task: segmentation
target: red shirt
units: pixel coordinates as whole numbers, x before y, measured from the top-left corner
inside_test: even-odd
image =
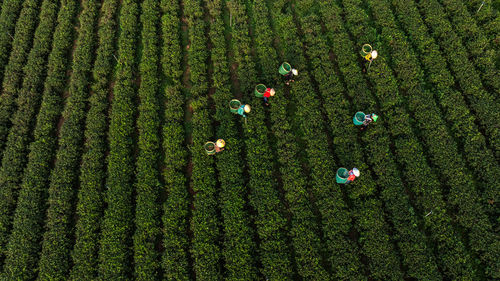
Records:
[[[271,96],[270,91],[271,93],[271,88],[267,88],[265,93],[264,93],[263,97],[269,98]]]
[[[352,171],[353,170],[349,171],[349,176],[347,180],[352,181],[353,181],[356,177]]]

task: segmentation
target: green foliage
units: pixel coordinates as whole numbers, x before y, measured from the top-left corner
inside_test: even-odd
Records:
[[[286,108],[289,104],[282,87],[278,87],[279,94],[273,97],[269,117],[272,124],[271,129],[276,139],[275,150],[280,165],[279,168],[280,176],[286,202],[291,215],[290,224],[290,235],[293,249],[295,254],[294,258],[298,273],[305,280],[327,280],[329,276],[323,265],[320,246],[321,241],[319,236],[320,230],[313,212],[313,207],[309,200],[307,189],[306,176],[300,165],[299,156],[299,145],[295,142],[289,142],[294,138],[290,122],[287,118]],[[256,51],[261,67],[261,79],[266,83],[282,83],[278,77],[277,67],[280,63],[276,52],[268,39],[274,37],[268,19],[270,15],[264,0],[256,0],[253,5],[253,24],[255,28],[255,36]],[[281,28],[279,32],[287,32]]]
[[[70,254],[73,242],[73,216],[75,196],[75,187],[78,180],[78,168],[81,160],[83,141],[83,130],[86,113],[86,102],[88,98],[88,81],[92,69],[93,53],[95,46],[95,27],[97,22],[98,10],[96,1],[92,0],[82,1],[83,10],[79,17],[79,34],[73,56],[72,74],[69,87],[69,93],[63,113],[64,120],[59,132],[58,148],[55,165],[50,177],[50,183],[48,193],[48,200],[49,204],[39,265],[39,280],[63,280],[68,274],[71,267],[71,258]]]
[[[120,34],[118,41],[118,64],[116,72],[116,83],[113,89],[113,98],[111,106],[110,121],[108,137],[109,147],[109,154],[107,163],[106,198],[107,208],[104,213],[99,251],[99,279],[106,280],[126,280],[130,278],[133,268],[130,263],[132,254],[131,248],[132,244],[134,206],[133,201],[133,184],[134,166],[133,162],[134,140],[133,136],[134,132],[136,87],[135,82],[135,65],[137,49],[137,41],[139,33],[139,6],[136,0],[124,0],[121,5],[119,20]]]
[[[285,10],[284,3],[276,3],[272,10],[274,11],[274,21],[277,30],[281,30],[279,37],[281,42],[287,42],[287,44],[280,44],[284,52],[284,58],[300,71],[298,80],[292,84],[289,98],[291,103],[301,104],[296,109],[297,118],[296,123],[303,136],[302,140],[309,169],[309,179],[308,190],[314,198],[313,206],[318,209],[321,216],[323,247],[322,252],[327,258],[329,269],[336,278],[343,279],[363,280],[364,278],[361,272],[361,263],[356,253],[358,249],[356,244],[347,237],[351,227],[351,218],[339,186],[334,182],[336,166],[328,145],[328,141],[325,129],[325,124],[318,121],[323,119],[318,109],[321,106],[313,88],[306,64],[306,60],[302,52],[302,44],[297,39],[299,35],[291,14],[278,12]]]
[[[159,266],[159,253],[156,248],[157,241],[159,237],[160,231],[158,216],[160,212],[159,205],[157,204],[160,187],[159,159],[160,141],[159,136],[160,128],[158,88],[159,82],[158,72],[159,68],[159,47],[157,34],[159,29],[159,6],[156,0],[145,0],[142,4],[141,22],[142,26],[142,53],[139,67],[141,78],[141,84],[139,90],[139,101],[137,125],[139,135],[138,140],[138,154],[136,164],[136,204],[134,244],[134,259],[135,269],[134,274],[136,280],[149,280],[157,278]]]
[[[252,238],[255,234],[249,223],[250,216],[247,212],[245,202],[245,196],[247,192],[244,180],[244,163],[241,155],[243,143],[239,138],[238,133],[241,123],[234,120],[241,116],[235,116],[229,111],[228,104],[233,97],[230,88],[230,81],[229,64],[227,58],[226,42],[224,36],[224,24],[222,14],[223,4],[222,0],[206,0],[205,3],[211,16],[209,37],[212,44],[211,59],[213,65],[212,82],[211,86],[215,91],[212,96],[216,108],[214,119],[220,124],[216,131],[216,136],[223,136],[227,143],[231,143],[231,148],[217,155],[216,165],[220,187],[220,206],[224,227],[224,239],[222,251],[227,280],[253,280],[257,278],[257,272],[255,255],[256,245]]]
[[[13,33],[15,29],[17,20],[24,2],[26,2],[22,0],[4,0],[1,5],[0,22],[0,79],[3,80],[4,72],[6,63],[10,53],[13,42],[12,38],[15,37]]]
[[[163,41],[161,61],[163,73],[167,81],[172,81],[165,87],[164,94],[164,122],[162,130],[164,158],[163,176],[165,188],[168,194],[164,204],[164,212],[162,217],[163,225],[163,244],[164,250],[162,258],[162,266],[165,280],[189,280],[188,255],[188,239],[186,231],[188,224],[187,220],[189,204],[186,183],[186,178],[184,174],[186,150],[184,146],[184,98],[180,90],[180,77],[182,73],[180,63],[182,58],[180,40],[179,2],[175,0],[161,0],[161,7],[163,14],[161,18]]]
[[[4,278],[12,280],[22,280],[35,279],[37,272],[37,266],[41,245],[45,215],[48,180],[50,173],[51,164],[54,160],[56,144],[56,131],[58,122],[61,117],[62,105],[62,96],[66,87],[69,51],[70,52],[73,43],[74,19],[76,15],[77,6],[74,1],[63,1],[58,17],[58,25],[55,30],[52,50],[48,60],[48,72],[44,87],[42,104],[37,117],[37,122],[34,133],[34,140],[31,144],[27,167],[22,181],[20,193],[14,217],[12,234],[9,239],[5,264]]]
[[[80,170],[78,197],[76,208],[78,219],[75,224],[75,233],[76,239],[73,249],[72,258],[73,266],[70,273],[70,280],[85,280],[97,278],[98,260],[98,247],[104,203],[103,197],[104,193],[105,169],[105,155],[107,148],[107,120],[109,87],[113,65],[115,61],[112,55],[115,49],[116,25],[117,0],[105,0],[102,4],[98,34],[99,40],[93,70],[93,81],[91,87],[92,94],[89,99],[89,108],[85,123],[85,141]]]
[[[24,75],[22,86],[19,90],[16,102],[18,109],[11,118],[12,124],[3,153],[2,164],[0,170],[0,192],[2,200],[0,200],[0,255],[4,257],[6,244],[11,230],[13,217],[13,212],[16,206],[19,186],[21,182],[24,169],[27,162],[28,144],[32,139],[33,129],[38,109],[40,105],[45,74],[47,67],[47,58],[51,50],[51,45],[54,29],[56,25],[58,5],[59,1],[51,0],[43,0],[40,16],[40,22],[35,32],[33,42],[33,46],[30,52],[25,66],[22,70]],[[6,77],[11,75],[8,68]]]
[[[36,0],[32,0],[23,2],[23,8],[16,23],[16,28],[14,37],[12,41],[12,50],[10,54],[9,61],[5,69],[2,86],[3,91],[0,97],[0,149],[3,150],[11,124],[10,119],[15,110],[17,93],[22,82],[23,67],[26,62],[32,42],[40,6],[42,1]]]
[[[190,249],[193,260],[193,269],[197,280],[222,280],[221,249],[219,244],[220,236],[220,221],[217,208],[218,204],[216,184],[215,159],[218,155],[212,156],[207,155],[203,146],[208,141],[226,137],[224,136],[215,136],[210,116],[208,91],[207,62],[208,54],[207,50],[206,23],[203,19],[203,11],[200,0],[189,0],[184,2],[184,14],[187,20],[189,37],[188,64],[190,69],[189,76],[189,92],[192,98],[187,106],[192,110],[191,126],[192,130],[192,142],[187,144],[191,153],[192,171],[191,180],[189,185],[193,193],[191,225],[191,229],[193,236]],[[230,150],[231,146],[228,142],[225,149]]]
[[[291,278],[292,274],[290,251],[286,235],[288,231],[287,221],[284,215],[284,207],[279,197],[277,189],[277,183],[273,175],[273,164],[272,153],[265,123],[265,113],[261,106],[262,100],[254,96],[253,89],[257,83],[256,66],[251,53],[251,44],[249,34],[249,22],[246,9],[243,1],[236,0],[227,2],[228,8],[233,18],[232,34],[234,59],[238,66],[236,72],[240,82],[239,89],[235,87],[235,91],[242,91],[245,102],[254,105],[251,116],[244,128],[244,135],[246,147],[246,159],[248,167],[248,175],[249,201],[251,206],[256,212],[254,219],[259,239],[259,259],[262,264],[262,274],[271,280],[287,280]]]
[[[446,129],[441,129],[442,122],[436,120],[439,116],[435,108],[418,101],[411,105],[415,111],[417,116],[421,121],[420,127],[426,136],[428,148],[433,156],[431,160],[439,167],[440,174],[450,188],[448,196],[448,203],[452,209],[456,210],[458,215],[457,222],[460,226],[468,230],[469,246],[478,255],[485,266],[483,268],[488,276],[497,277],[500,272],[498,257],[500,249],[498,234],[494,233],[493,227],[486,214],[485,209],[487,202],[481,200],[471,176],[463,165],[464,162],[458,153],[457,148],[450,136],[446,133]],[[398,79],[402,86],[407,89],[406,94],[411,97],[416,96],[429,100],[428,96],[422,95],[421,90],[424,87],[420,84],[411,85],[406,72],[418,73],[416,60],[410,56],[408,48],[394,49],[393,57],[399,57],[397,67],[406,70],[399,72]],[[409,11],[415,11],[415,6],[410,6]],[[436,134],[435,131],[441,131],[441,134]],[[421,76],[419,79],[413,81],[420,82]],[[471,79],[471,84],[475,80]]]
[[[419,4],[422,18],[432,31],[432,35],[440,45],[441,49],[454,51],[447,51],[443,54],[446,58],[466,99],[471,107],[471,111],[477,120],[488,139],[492,150],[498,160],[500,160],[500,129],[497,121],[500,117],[500,111],[498,111],[500,104],[497,97],[486,91],[481,81],[479,76],[472,63],[468,58],[468,54],[459,37],[454,31],[450,23],[447,19],[443,9],[437,1],[424,1]],[[474,53],[480,52],[480,50],[475,50]],[[498,76],[494,79],[498,80]]]

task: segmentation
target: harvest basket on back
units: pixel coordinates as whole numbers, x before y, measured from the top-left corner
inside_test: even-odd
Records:
[[[256,97],[260,97],[259,98],[263,97],[264,93],[266,92],[267,88],[264,84],[260,84],[256,85],[255,89],[255,93]]]

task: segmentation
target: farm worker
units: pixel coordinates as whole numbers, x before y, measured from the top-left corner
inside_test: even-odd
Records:
[[[350,182],[354,181],[355,178],[360,176],[360,171],[356,168],[354,168],[348,172],[348,176],[346,184],[350,183]]]
[[[215,152],[217,153],[224,150],[225,142],[223,139],[218,139],[216,142],[215,148]]]
[[[236,112],[246,118],[247,116],[246,117],[245,113],[249,113],[251,110],[250,106],[247,103],[246,105],[242,105],[238,108],[238,112]]]
[[[269,105],[268,100],[269,102],[269,97],[274,96],[275,94],[275,90],[272,88],[267,88],[266,91],[263,96],[264,102],[264,103],[267,107]]]
[[[288,72],[288,73],[284,75],[285,79],[286,82],[284,82],[288,85],[291,83],[289,82],[294,82],[293,77],[293,76],[297,76],[298,74],[298,70],[294,69],[292,69],[292,70]]]
[[[370,114],[365,115],[365,117],[361,128],[360,128],[361,130],[365,130],[371,122],[376,122],[379,116],[374,113],[371,114]]]
[[[372,61],[377,58],[378,54],[379,53],[375,50],[373,50],[364,57],[366,60],[371,62]]]

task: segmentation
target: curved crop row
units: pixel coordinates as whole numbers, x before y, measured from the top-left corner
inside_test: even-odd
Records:
[[[208,67],[207,62],[208,54],[207,50],[206,25],[203,19],[204,11],[200,0],[185,0],[184,5],[184,13],[187,18],[189,30],[189,39],[188,62],[190,69],[190,77],[191,86],[189,92],[193,98],[189,104],[193,113],[191,122],[192,128],[192,143],[190,147],[192,166],[192,173],[190,185],[194,193],[193,200],[191,223],[192,238],[191,250],[194,272],[197,280],[222,280],[222,267],[221,262],[222,256],[220,242],[221,233],[219,229],[221,221],[218,215],[217,184],[214,164],[216,155],[211,156],[207,155],[204,149],[204,144],[208,141],[225,137],[214,135],[210,111],[210,104],[208,94],[208,79],[207,75]],[[230,150],[232,145],[228,143],[225,149]]]
[[[135,223],[136,229],[133,237],[134,247],[134,264],[135,268],[134,275],[136,280],[147,280],[156,279],[159,269],[159,252],[156,247],[160,232],[160,227],[158,218],[160,211],[158,200],[159,192],[161,187],[159,169],[160,140],[159,135],[160,130],[159,101],[158,89],[160,84],[158,75],[159,69],[159,62],[158,58],[159,52],[158,36],[159,26],[159,6],[156,0],[144,0],[142,4],[141,22],[142,26],[142,53],[139,67],[141,78],[141,82],[138,93],[140,99],[138,108],[139,114],[137,119],[138,139],[138,154],[136,164],[136,204]]]
[[[225,151],[217,156],[216,164],[221,190],[220,194],[222,219],[224,227],[224,245],[222,253],[224,259],[225,275],[228,280],[253,280],[257,278],[257,272],[255,255],[256,245],[252,239],[255,235],[249,223],[250,217],[246,210],[245,201],[246,190],[243,171],[244,165],[241,154],[243,143],[238,137],[240,122],[236,122],[234,118],[242,118],[239,116],[235,117],[228,108],[228,103],[233,97],[230,89],[229,64],[227,60],[227,51],[224,33],[224,24],[222,14],[223,4],[222,0],[204,0],[211,16],[209,36],[212,44],[211,57],[213,66],[212,83],[211,87],[215,90],[212,97],[215,103],[215,120],[220,124],[216,131],[217,136],[223,136],[227,143],[231,143],[231,149]]]
[[[268,115],[271,122],[271,130],[276,140],[275,147],[279,168],[281,181],[287,206],[291,215],[290,222],[290,234],[295,263],[299,276],[307,280],[328,280],[330,276],[324,267],[321,252],[320,228],[316,220],[307,190],[307,180],[299,160],[299,145],[295,142],[291,142],[295,137],[292,132],[292,128],[287,116],[287,110],[288,102],[285,96],[285,88],[278,84],[283,83],[278,75],[277,69],[279,65],[278,56],[269,39],[275,36],[270,26],[268,7],[267,8],[265,0],[255,0],[253,4],[253,24],[255,28],[255,47],[257,56],[260,62],[262,81],[267,85],[278,85],[277,90],[279,94],[272,98],[272,106]]]
[[[470,14],[476,21],[477,25],[488,39],[490,48],[495,51],[494,56],[496,58],[495,62],[498,67],[500,60],[500,51],[498,50],[500,46],[500,2],[493,0],[489,1],[477,0],[469,0],[467,1],[461,1],[467,8]]]
[[[398,130],[392,133],[402,133],[404,128],[411,128],[411,124],[407,108],[403,106],[402,100],[398,93],[398,89],[395,78],[393,77],[392,72],[386,61],[386,56],[381,56],[372,64],[372,68],[367,73],[374,86],[375,92],[382,105],[382,110],[395,113],[391,115],[387,114],[387,119],[397,126]],[[369,17],[361,8],[361,3],[357,0],[346,2],[351,6],[348,8],[363,16],[356,16],[351,19],[351,26],[355,25],[360,28],[355,30],[352,27],[350,31],[356,39],[357,46],[361,46],[363,43],[370,42],[378,44],[379,50],[381,43],[376,41],[375,36],[375,28],[370,33],[362,29],[370,26]],[[469,255],[462,255],[459,263],[452,263],[452,259],[458,256],[445,257],[451,266],[447,265],[444,268],[452,271],[444,272],[448,275],[454,276],[455,278],[472,279],[475,275],[472,266],[472,262]],[[433,206],[432,211],[437,211],[440,216],[446,211],[446,205],[441,205]],[[417,114],[426,115],[428,110],[435,110],[422,106]],[[391,38],[386,33],[389,29],[382,29],[383,39]],[[427,125],[436,126],[443,125],[436,122],[428,122]],[[408,89],[402,88],[404,93]],[[409,129],[405,133],[412,133]],[[415,116],[419,121],[420,116]],[[379,51],[383,53],[384,48]],[[376,20],[380,19],[377,15]],[[422,103],[418,103],[414,105],[419,105]],[[436,131],[445,131],[442,129]],[[412,82],[411,78],[408,82]],[[429,159],[434,160],[434,158]]]
[[[162,49],[161,62],[164,78],[168,81],[163,94],[165,107],[164,116],[165,120],[162,129],[164,160],[163,178],[167,196],[163,209],[163,247],[162,266],[164,278],[168,280],[189,280],[188,255],[188,239],[187,234],[188,224],[187,220],[189,203],[184,169],[186,165],[186,150],[184,146],[185,133],[184,128],[184,98],[180,89],[181,85],[180,79],[182,74],[181,65],[181,45],[180,40],[179,1],[175,0],[162,0],[160,4],[163,14],[161,18],[161,23],[163,43]]]
[[[89,102],[90,107],[87,114],[85,128],[85,142],[80,171],[78,198],[76,209],[77,219],[75,227],[76,240],[73,248],[72,259],[73,266],[70,273],[70,280],[85,280],[97,278],[98,260],[98,247],[104,203],[104,184],[106,172],[105,158],[108,125],[107,120],[109,86],[112,79],[111,75],[115,61],[112,56],[115,49],[116,25],[116,16],[118,8],[118,0],[106,0],[102,3],[98,34],[99,39],[93,71],[93,77]]]
[[[26,62],[32,42],[39,12],[40,5],[42,1],[36,0],[24,1],[20,15],[16,23],[16,29],[12,45],[12,50],[10,54],[9,61],[5,69],[2,86],[2,94],[0,97],[0,151],[3,150],[9,130],[11,126],[11,119],[12,115],[15,111],[17,93],[22,82],[23,68]]]
[[[402,104],[391,97],[379,99],[383,107],[390,109],[382,114],[384,123],[388,128],[394,143],[395,153],[399,156],[395,158],[402,165],[407,185],[416,197],[414,201],[416,209],[419,213],[429,212],[430,207],[441,207],[441,212],[434,211],[432,216],[427,217],[424,222],[424,226],[432,239],[436,242],[439,253],[436,257],[441,268],[457,271],[461,266],[459,259],[466,256],[464,247],[451,226],[451,220],[445,212],[445,205],[439,190],[439,183],[431,171],[423,154],[419,141],[413,133],[407,119],[407,115],[402,113]],[[344,73],[344,80],[348,88],[348,92],[358,105],[370,99],[366,92],[366,82],[362,77],[361,68],[356,65],[359,58],[356,52],[350,50],[359,50],[359,45],[352,42],[344,29],[343,22],[339,20],[339,8],[334,6],[333,2],[321,0],[321,4],[330,14],[323,13],[323,18],[328,29],[334,32],[329,36],[334,51],[338,59],[340,71]],[[382,196],[391,195],[397,198],[401,195],[390,192],[404,193],[404,191],[387,188],[382,192]],[[439,275],[431,268],[419,274],[430,274],[425,279],[439,278]],[[409,206],[402,208],[400,207],[400,211],[414,213],[413,207]],[[416,226],[419,222],[419,217],[411,214],[411,222]],[[363,137],[370,144],[377,137],[372,137],[371,133]],[[380,63],[377,59],[374,63],[373,68]],[[398,105],[399,109],[388,106],[387,101],[391,106]],[[386,68],[377,68],[378,71],[385,71]],[[370,162],[377,157],[369,156]],[[351,10],[359,10],[355,8],[345,8]],[[376,151],[372,147],[367,151]],[[395,207],[400,204],[392,202]],[[346,1],[346,5],[351,4]],[[379,79],[385,77],[381,75]]]
[[[71,79],[69,89],[69,93],[63,113],[64,121],[60,128],[56,161],[50,177],[50,183],[48,191],[48,200],[49,204],[39,265],[39,280],[60,280],[65,278],[69,272],[71,265],[71,259],[70,254],[73,242],[73,224],[75,189],[78,178],[78,169],[81,159],[83,140],[83,126],[86,114],[86,102],[88,98],[88,81],[92,69],[93,53],[95,46],[95,29],[98,14],[97,3],[93,0],[82,1],[83,10],[79,17],[80,22],[79,33],[74,54]]]
[[[388,138],[383,132],[381,126],[375,126],[368,132],[363,134],[369,166],[364,163],[361,146],[356,142],[356,134],[351,123],[350,113],[356,111],[348,109],[348,103],[342,102],[344,89],[336,75],[325,75],[328,71],[334,69],[334,65],[329,61],[327,43],[320,37],[311,35],[320,33],[318,20],[315,14],[307,16],[301,16],[305,39],[309,56],[312,62],[314,76],[318,82],[321,95],[323,99],[323,106],[329,118],[330,129],[334,135],[335,150],[341,162],[361,168],[363,172],[362,180],[356,181],[354,190],[363,190],[364,193],[353,195],[353,191],[348,189],[353,185],[345,186],[350,194],[362,220],[358,220],[357,226],[362,236],[367,238],[362,244],[365,255],[369,258],[371,275],[376,278],[393,279],[401,279],[401,272],[398,272],[398,257],[393,254],[394,250],[388,235],[389,225],[384,222],[382,205],[380,201],[373,196],[369,186],[375,186],[375,182],[370,175],[368,168],[370,166],[378,177],[377,182],[381,187],[382,198],[389,212],[392,223],[399,239],[395,239],[398,244],[408,276],[420,279],[434,280],[439,279],[437,267],[423,241],[425,238],[416,227],[414,214],[410,213],[410,206],[408,198],[404,193],[405,186],[397,173],[397,167],[394,160],[391,156]],[[344,78],[354,105],[359,109],[373,110],[375,102],[370,100],[365,89],[359,87],[364,84],[353,80],[354,73],[349,72]],[[351,132],[344,133],[349,126]],[[370,204],[363,204],[365,200]],[[341,71],[346,71],[345,66]],[[380,239],[385,236],[384,240]]]
[[[44,88],[42,105],[38,114],[36,127],[34,133],[34,142],[31,143],[27,166],[23,179],[13,224],[13,229],[9,241],[5,266],[4,278],[11,280],[27,280],[36,278],[38,260],[43,232],[46,207],[46,198],[51,166],[55,157],[57,122],[61,116],[62,106],[62,100],[68,78],[66,73],[69,63],[69,56],[73,41],[74,25],[74,20],[76,16],[77,4],[73,1],[63,1],[58,18],[59,23],[54,33],[53,48],[48,61],[48,73]]]
[[[102,233],[100,238],[99,259],[99,278],[103,280],[128,279],[132,272],[131,260],[132,252],[131,248],[132,244],[134,207],[133,202],[133,185],[134,167],[133,162],[134,148],[135,98],[136,100],[135,67],[139,29],[139,6],[136,0],[124,0],[121,4],[119,20],[121,32],[118,41],[118,64],[116,72],[116,83],[113,90],[113,98],[111,108],[108,139],[109,145],[109,153],[107,165],[106,194],[107,208],[104,213],[102,224]]]
[[[418,4],[422,18],[432,31],[432,36],[434,36],[442,49],[449,50],[453,50],[453,52],[444,52],[447,60],[462,90],[465,97],[468,101],[473,113],[484,131],[488,141],[497,159],[500,160],[500,129],[496,120],[500,120],[500,101],[495,99],[491,94],[484,90],[482,83],[477,72],[468,58],[467,53],[458,36],[454,31],[450,23],[445,19],[445,15],[443,9],[436,0],[430,1],[422,1]]]
[[[467,48],[469,53],[469,58],[480,72],[481,77],[486,89],[493,93],[496,92],[500,92],[500,85],[499,72],[495,65],[495,58],[496,50],[490,48],[490,41],[485,35],[481,29],[477,26],[476,21],[469,13],[461,0],[440,0],[446,13],[450,19],[453,27],[459,37]]]
[[[34,124],[42,96],[41,89],[45,80],[45,72],[47,68],[47,58],[51,50],[51,43],[53,39],[53,33],[57,20],[58,0],[43,0],[40,16],[40,22],[36,30],[32,48],[30,52],[23,72],[24,76],[22,87],[19,91],[18,97],[16,101],[18,109],[12,116],[12,124],[3,153],[2,164],[0,170],[0,210],[0,257],[4,258],[5,248],[11,229],[13,214],[17,201],[18,191],[18,187],[22,180],[22,177],[27,160],[28,149],[28,145],[32,137]]]
[[[462,165],[463,161],[452,138],[447,134],[436,105],[430,106],[428,102],[434,100],[422,82],[421,71],[415,58],[411,53],[405,38],[397,29],[391,28],[394,24],[390,10],[384,7],[382,0],[373,0],[368,2],[381,26],[386,26],[381,30],[384,34],[382,44],[390,50],[394,62],[396,75],[400,84],[401,92],[408,97],[409,106],[421,130],[422,135],[431,155],[430,159],[439,169],[439,173],[445,183],[450,187],[448,197],[448,206],[451,212],[458,214],[458,222],[460,226],[469,230],[469,245],[481,258],[488,266],[493,268],[497,267],[498,262],[493,258],[499,249],[490,223],[485,213],[471,177]],[[387,92],[394,94],[398,90],[393,84],[392,87],[386,87]],[[472,271],[463,273],[471,277],[476,272]]]
[[[286,60],[300,71],[298,81],[292,83],[289,98],[291,104],[300,101],[300,106],[296,108],[297,124],[298,128],[303,134],[314,137],[303,138],[303,144],[310,175],[308,188],[314,199],[314,207],[318,209],[321,216],[323,241],[324,245],[322,252],[327,258],[327,270],[331,272],[334,278],[341,279],[364,280],[365,278],[362,273],[363,269],[358,256],[357,244],[350,240],[348,236],[351,230],[351,215],[348,211],[339,186],[334,182],[336,165],[330,152],[324,123],[319,121],[323,119],[319,110],[320,105],[313,89],[306,66],[306,60],[302,53],[303,46],[296,40],[299,36],[289,9],[288,3],[282,2],[275,2],[271,9],[273,21],[279,31],[279,40],[287,44],[281,44]]]
[[[389,218],[396,232],[396,239],[408,276],[419,279],[432,280],[437,280],[441,279],[436,262],[429,247],[425,243],[426,237],[417,226],[417,218],[412,209],[409,199],[405,192],[406,187],[398,172],[398,165],[390,152],[390,138],[381,126],[373,125],[369,132],[363,133],[361,138],[366,149],[367,161],[377,177],[377,183],[381,188],[381,198],[389,214]],[[345,128],[352,127],[350,118],[338,118],[337,116],[350,117],[355,110],[350,110],[347,104],[342,103],[343,97],[341,93],[345,91],[339,80],[333,75],[322,75],[329,69],[334,69],[333,64],[329,63],[326,42],[320,38],[309,37],[311,58],[316,57],[312,64],[320,60],[323,64],[316,64],[315,76],[318,82],[323,97],[325,110],[330,118],[330,128],[337,137],[335,141],[337,153],[342,161],[347,162],[354,160],[357,166],[363,163],[361,148],[356,142],[356,133],[344,134]],[[356,59],[352,59],[344,47],[352,45],[345,32],[333,36],[335,42],[333,51],[337,55],[338,65],[349,95],[355,108],[360,109],[370,109],[374,107],[375,101],[370,97],[360,69],[356,65]],[[327,26],[337,25],[342,26],[339,16],[335,17],[335,13],[339,14],[339,8],[332,3],[323,2],[320,9],[323,20]],[[372,223],[376,225],[383,225],[384,221],[376,222],[379,218],[375,216]],[[315,30],[314,25],[320,26],[316,21],[311,21],[310,30]],[[380,248],[384,245],[379,242],[380,246],[372,243],[371,248]],[[368,180],[372,180],[367,172],[363,172],[363,178],[369,176]],[[383,211],[381,210],[370,210],[375,213]],[[344,42],[339,40],[344,38]],[[366,248],[371,246],[366,244]]]
[[[250,205],[256,210],[255,219],[259,241],[259,259],[262,265],[262,274],[271,280],[289,280],[294,273],[291,266],[290,248],[287,244],[287,223],[284,213],[284,207],[281,203],[277,189],[277,183],[272,173],[273,161],[265,123],[265,114],[262,105],[262,100],[255,97],[253,91],[256,84],[260,83],[257,79],[256,66],[251,53],[249,30],[249,21],[244,1],[238,0],[226,2],[233,19],[232,34],[234,53],[234,58],[238,66],[236,70],[240,85],[239,90],[235,86],[236,91],[241,90],[245,101],[253,105],[253,110],[244,128],[244,135],[246,147],[246,159],[248,167],[249,180],[248,184]]]
[[[411,10],[411,6],[402,3],[405,3],[398,0],[392,3],[398,13],[398,18],[405,30],[409,34],[408,40],[412,43],[415,48],[415,52],[419,55],[421,64],[427,73],[427,81],[434,86],[438,94],[436,95],[441,106],[445,109],[443,117],[452,125],[451,130],[454,134],[456,140],[463,140],[458,142],[463,148],[463,155],[474,172],[481,180],[480,185],[483,190],[483,203],[489,200],[500,201],[500,191],[498,187],[500,184],[500,168],[496,162],[492,151],[488,149],[484,136],[480,133],[475,121],[474,117],[470,115],[466,102],[459,92],[453,90],[453,86],[455,82],[450,72],[446,67],[446,62],[437,45],[424,27],[421,19],[415,12]],[[498,205],[490,204],[486,206],[488,211],[493,213],[492,217],[498,216],[499,212]],[[421,38],[425,40],[416,40],[413,38]]]
[[[0,15],[0,80],[4,81],[3,80],[4,71],[10,51],[11,51],[12,39],[14,36],[13,32],[14,32],[19,14],[23,5],[24,0],[5,0],[2,4]]]

